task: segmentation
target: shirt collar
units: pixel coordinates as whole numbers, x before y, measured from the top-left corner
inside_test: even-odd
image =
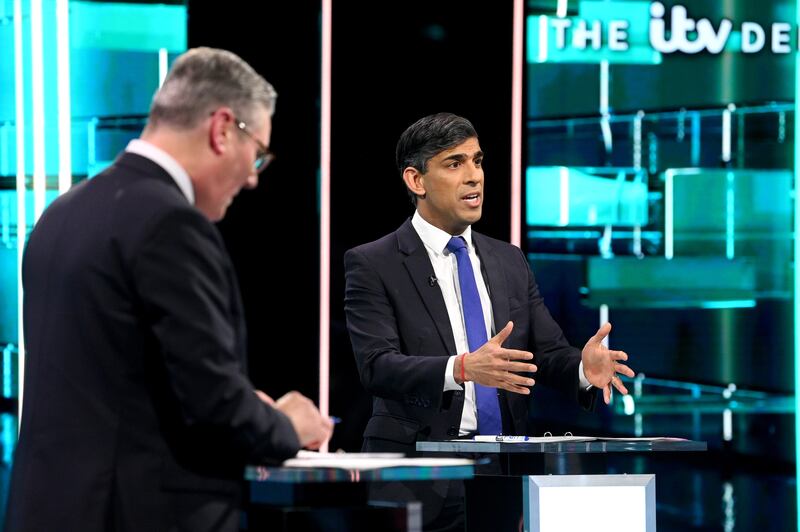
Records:
[[[472,249],[471,226],[468,226],[464,232],[460,235],[451,235],[445,231],[431,224],[420,215],[419,211],[415,211],[411,221],[414,228],[425,246],[438,255],[449,255],[449,251],[445,250],[447,245],[452,236],[460,236],[465,239],[468,249]]]
[[[125,151],[139,155],[152,161],[164,169],[173,179],[190,204],[194,205],[195,199],[194,192],[190,177],[184,168],[169,154],[165,151],[148,142],[141,139],[135,139],[130,141]]]

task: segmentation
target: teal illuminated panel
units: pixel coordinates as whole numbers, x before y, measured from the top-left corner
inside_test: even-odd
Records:
[[[17,424],[18,422],[17,417],[9,414],[0,414],[0,456],[3,463],[7,464],[11,463],[11,461],[17,437]]]
[[[647,187],[642,174],[627,175],[623,171],[611,176],[593,175],[581,169],[558,166],[553,167],[528,167],[526,175],[526,221],[528,225],[561,227],[574,226],[595,226],[614,225],[620,227],[641,226],[647,224]]]
[[[791,272],[792,242],[792,198],[793,176],[789,170],[704,169],[688,168],[667,170],[664,175],[665,185],[665,244],[667,257],[703,256],[733,258],[742,256],[751,258],[756,266],[759,295],[790,298],[792,278]]]
[[[587,297],[585,302],[588,306],[597,307],[604,304],[614,308],[745,308],[755,306],[756,269],[753,262],[744,258],[733,260],[721,258],[677,258],[670,260],[659,257],[649,257],[642,259],[631,257],[617,257],[613,259],[590,257],[587,266]]]
[[[10,343],[17,343],[18,339],[17,306],[17,246],[0,245],[0,294],[2,294],[2,304],[0,304],[0,346]]]
[[[162,48],[170,52],[183,52],[187,46],[187,9],[182,5],[74,2],[70,3],[71,45],[73,49],[86,48],[133,51],[156,52]]]
[[[58,175],[61,162],[59,148],[69,138],[72,172],[74,176],[94,175],[108,164],[130,139],[139,135],[143,121],[121,123],[119,117],[144,117],[148,112],[152,97],[168,64],[187,47],[187,9],[185,5],[111,3],[78,1],[69,3],[68,98],[57,86],[57,59],[60,48],[55,38],[58,18],[52,5],[45,2],[42,27],[43,43],[44,110],[43,123],[45,173],[49,176]],[[0,85],[7,89],[0,91],[0,175],[15,175],[17,161],[14,44],[13,24],[0,25]],[[29,29],[27,21],[23,27],[22,63],[25,128],[23,149],[27,174],[32,173],[34,149],[32,111],[31,51]],[[63,132],[59,127],[58,115],[64,105],[73,118]],[[22,1],[22,18],[29,20],[29,2]],[[10,0],[0,0],[6,11],[11,12]]]
[[[543,15],[527,16],[527,62],[532,63],[587,63],[594,64],[606,61],[611,64],[661,64],[662,55],[650,47],[648,32],[650,17],[650,3],[634,1],[585,1],[579,3],[579,16],[562,18]]]
[[[792,270],[793,332],[794,375],[795,415],[795,486],[800,486],[800,414],[800,371],[800,191],[797,185],[800,174],[800,136],[795,135],[793,150],[794,159],[793,164],[793,185],[792,194],[793,228],[792,249],[793,253]],[[795,108],[800,100],[800,54],[794,54],[794,102]],[[796,516],[796,528],[800,531],[800,489],[795,488],[797,518]],[[800,24],[800,9],[795,9],[795,21]],[[797,130],[797,114],[795,110],[795,130]]]
[[[791,229],[792,203],[792,173],[786,170],[714,169],[687,168],[667,170],[664,178],[672,181],[675,224],[675,230],[687,233],[715,233],[722,239],[730,224],[729,216],[733,216],[736,232],[763,233],[774,231],[786,238]]]

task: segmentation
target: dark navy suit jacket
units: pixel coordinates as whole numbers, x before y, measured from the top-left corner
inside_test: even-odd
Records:
[[[347,324],[362,384],[373,397],[373,412],[364,432],[364,451],[397,451],[415,455],[415,441],[452,439],[458,436],[464,399],[463,391],[443,391],[447,358],[457,353],[454,338],[441,290],[431,279],[436,275],[425,248],[409,219],[396,231],[376,241],[356,247],[345,254],[346,287],[345,302]],[[472,236],[489,293],[495,326],[502,329],[509,320],[514,322],[513,330],[503,347],[532,351],[538,371],[535,375],[537,384],[557,388],[571,394],[585,408],[593,408],[597,393],[580,390],[578,371],[581,355],[579,350],[569,345],[562,332],[545,307],[533,273],[519,248],[473,231]],[[527,434],[529,397],[500,390],[499,395],[505,434]],[[436,501],[424,495],[425,487],[413,488],[425,505],[436,505]]]
[[[287,417],[258,400],[246,375],[246,331],[235,273],[218,230],[187,201],[166,171],[146,158],[126,152],[104,173],[73,188],[50,205],[34,228],[24,254],[23,267],[26,362],[21,432],[13,467],[6,532],[50,530],[85,532],[121,530],[175,530],[186,513],[200,510],[192,504],[182,504],[202,494],[212,512],[203,518],[210,528],[220,516],[238,511],[244,464],[283,459],[297,452],[300,443]],[[237,514],[227,521],[238,529]]]

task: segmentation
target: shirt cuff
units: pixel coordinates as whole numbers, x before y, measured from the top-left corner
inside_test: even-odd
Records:
[[[579,377],[580,385],[581,389],[585,391],[592,387],[591,383],[588,380],[585,375],[583,368],[583,362],[581,361],[579,365]],[[452,367],[451,370],[452,372]]]
[[[453,373],[454,366],[454,362],[457,355],[454,355],[449,358],[446,368],[445,378],[444,383],[444,387],[443,391],[459,390],[463,390],[462,386],[456,383]]]

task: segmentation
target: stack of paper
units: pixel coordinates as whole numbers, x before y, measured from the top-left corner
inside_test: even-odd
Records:
[[[526,436],[483,435],[475,435],[473,441],[480,442],[505,443],[564,443],[581,442],[604,441],[633,442],[656,442],[679,441],[687,441],[683,438],[661,437],[623,437],[619,438],[611,437],[577,436],[570,435],[558,436],[544,436],[540,437]],[[451,440],[454,441],[466,441],[464,440]]]
[[[321,453],[305,451],[300,451],[296,457],[285,461],[282,467],[299,468],[336,468],[350,470],[367,470],[394,467],[442,467],[472,465],[474,461],[465,459],[447,458],[405,458],[402,453]]]

